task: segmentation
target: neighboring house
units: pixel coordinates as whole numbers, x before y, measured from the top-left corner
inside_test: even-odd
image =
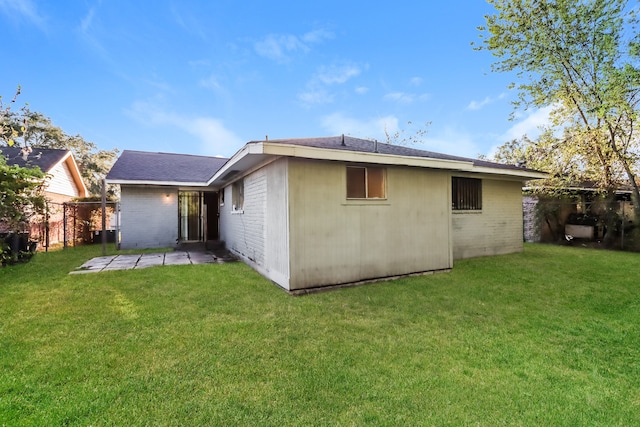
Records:
[[[333,137],[249,142],[230,159],[132,151],[125,150],[107,175],[107,182],[121,186],[121,248],[176,246],[177,242],[222,240],[227,248],[261,273],[285,289],[292,291],[419,273],[451,269],[456,259],[521,251],[523,230],[522,211],[522,182],[547,176],[543,173],[518,167],[458,157],[349,137]]]
[[[601,190],[594,182],[584,181],[562,189],[561,196],[544,195],[537,192],[541,188],[533,186],[523,187],[524,239],[528,242],[557,242],[573,238],[592,240],[599,240],[603,238],[606,231],[604,227],[605,211],[608,209],[603,200]],[[628,227],[633,215],[633,206],[631,199],[633,192],[631,186],[620,186],[616,191],[615,198],[618,215]]]
[[[18,147],[0,147],[0,154],[6,158],[8,165],[15,165],[27,168],[38,168],[47,175],[45,182],[45,196],[47,201],[48,217],[48,240],[50,244],[61,242],[64,238],[63,233],[63,203],[69,202],[73,199],[87,197],[87,190],[84,184],[77,164],[70,150],[37,148],[33,148],[31,153],[25,155],[22,149]],[[45,219],[32,224],[30,239],[45,242],[47,233],[47,221]]]

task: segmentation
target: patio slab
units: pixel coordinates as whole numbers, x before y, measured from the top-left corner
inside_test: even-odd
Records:
[[[165,253],[153,253],[149,254],[143,254],[138,261],[134,268],[138,269],[150,267],[155,266],[164,265],[165,259]]]
[[[175,252],[157,253],[150,253],[130,255],[119,255],[99,257],[94,258],[86,262],[75,270],[69,274],[81,274],[104,271],[149,268],[148,267],[167,265],[181,265],[211,263],[218,263],[236,261],[232,254],[226,253],[222,257],[220,253],[176,251]]]

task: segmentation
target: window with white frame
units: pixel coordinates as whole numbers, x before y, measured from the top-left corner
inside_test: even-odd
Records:
[[[347,192],[347,199],[382,199],[386,198],[386,168],[380,167],[347,166],[346,170]]]
[[[244,207],[244,181],[245,180],[241,179],[237,181],[232,184],[232,211],[243,211]]]
[[[482,179],[459,177],[452,177],[452,210],[482,210]]]

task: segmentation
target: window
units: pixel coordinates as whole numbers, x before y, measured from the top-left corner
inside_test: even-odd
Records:
[[[347,166],[347,199],[382,199],[386,198],[385,168],[379,167],[355,167]]]
[[[452,210],[482,210],[482,182],[480,179],[470,178],[452,177]]]
[[[244,207],[244,180],[242,179],[237,181],[232,184],[232,211],[242,211]]]

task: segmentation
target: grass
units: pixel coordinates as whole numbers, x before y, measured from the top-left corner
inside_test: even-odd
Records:
[[[189,265],[78,275],[66,274],[92,256],[101,256],[100,246],[39,254],[28,264],[0,269],[0,425],[14,426],[69,425],[266,425],[382,425],[495,426],[499,425],[610,426],[640,425],[640,265],[637,254],[527,244],[523,254],[459,261],[451,273],[404,279],[300,297],[290,297],[243,264]]]

